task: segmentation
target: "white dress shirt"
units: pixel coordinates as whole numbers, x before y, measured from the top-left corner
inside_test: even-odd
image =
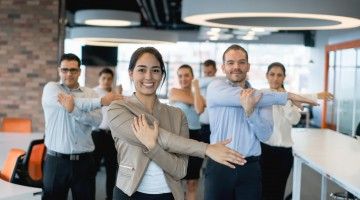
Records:
[[[292,137],[291,136],[291,132],[292,126],[297,124],[299,121],[301,117],[300,109],[292,104],[293,103],[289,100],[284,106],[278,105],[273,105],[272,109],[273,111],[273,121],[274,123],[273,132],[269,140],[265,142],[267,144],[272,146],[285,147],[292,147],[293,143]],[[313,100],[316,100],[316,95],[310,94],[306,94],[308,95],[300,95]],[[269,89],[265,89],[261,91],[272,91]]]
[[[103,106],[101,109],[102,113],[102,117],[103,117],[101,122],[98,128],[100,129],[109,130],[110,130],[108,123],[107,110],[108,112],[108,106]],[[102,88],[101,89],[98,85],[97,87],[93,88],[96,93],[97,93],[99,97],[103,97],[104,96],[109,92]]]
[[[94,151],[94,144],[91,135],[92,127],[96,127],[99,126],[102,117],[100,109],[101,105],[100,100],[93,89],[85,87],[79,87],[74,89],[70,89],[66,86],[60,83],[50,82],[43,88],[42,105],[44,111],[45,121],[45,144],[48,149],[65,154],[72,154],[90,152]],[[74,101],[75,105],[74,109],[70,114],[58,101],[58,94],[61,92],[75,96]]]
[[[267,144],[273,146],[286,147],[290,147],[294,144],[293,143],[291,136],[291,132],[292,126],[298,123],[300,119],[301,115],[299,110],[296,106],[292,105],[292,101],[287,101],[287,102],[284,106],[278,105],[273,105],[272,109],[273,111],[273,121],[274,123],[273,132],[269,140],[265,142]]]

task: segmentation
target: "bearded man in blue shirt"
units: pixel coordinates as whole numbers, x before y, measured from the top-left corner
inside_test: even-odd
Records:
[[[239,200],[261,200],[261,170],[259,160],[261,153],[260,141],[265,141],[270,138],[272,131],[272,105],[284,105],[288,100],[292,100],[296,106],[302,103],[308,103],[315,106],[317,103],[292,93],[261,92],[251,88],[246,83],[247,73],[250,68],[247,51],[242,47],[238,45],[232,45],[223,53],[223,59],[222,70],[226,75],[226,79],[220,79],[212,81],[207,89],[207,107],[209,112],[211,133],[210,139],[210,143],[215,143],[231,137],[232,141],[229,146],[246,157],[247,162],[244,166],[237,165],[235,169],[227,168],[220,165],[210,159],[207,165],[205,175],[205,200],[216,200],[225,199],[230,200],[234,199]]]

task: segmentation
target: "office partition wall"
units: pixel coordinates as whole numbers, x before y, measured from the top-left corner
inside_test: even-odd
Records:
[[[331,128],[331,129],[350,135],[354,135],[356,128],[360,121],[360,44],[360,40],[356,40],[354,41],[332,45],[328,45],[326,48],[325,75],[325,89],[335,95],[335,100],[331,102],[325,102],[322,126]]]

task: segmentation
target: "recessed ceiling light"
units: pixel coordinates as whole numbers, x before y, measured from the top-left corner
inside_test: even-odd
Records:
[[[219,28],[210,28],[210,31],[213,32],[217,33],[221,32],[221,29]]]
[[[90,20],[85,20],[84,23],[88,25],[99,26],[99,24],[102,24],[102,26],[130,26],[132,23],[130,21],[122,20],[117,20],[101,19],[88,19]]]
[[[245,35],[251,36],[255,36],[255,31],[251,30]]]
[[[100,10],[80,10],[75,13],[75,23],[82,24],[97,26],[133,26],[140,25],[140,14],[135,12],[116,10],[102,10],[98,9]]]
[[[210,36],[213,35],[219,35],[219,32],[217,32],[207,31],[206,34]]]
[[[259,38],[255,36],[247,35],[245,36],[238,36],[237,39],[244,40],[258,40]]]
[[[252,28],[251,30],[255,31],[256,32],[265,32],[266,31],[265,28]]]
[[[214,41],[218,40],[220,38],[217,36],[211,36],[210,35],[209,40]]]

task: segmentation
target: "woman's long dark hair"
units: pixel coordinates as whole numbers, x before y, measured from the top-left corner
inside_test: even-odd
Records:
[[[268,74],[272,68],[277,67],[279,67],[282,71],[284,75],[285,78],[286,76],[286,70],[283,64],[279,62],[275,62],[271,63],[268,67],[266,75],[267,74],[268,76]],[[284,90],[285,89],[284,86],[283,82],[281,86]]]

